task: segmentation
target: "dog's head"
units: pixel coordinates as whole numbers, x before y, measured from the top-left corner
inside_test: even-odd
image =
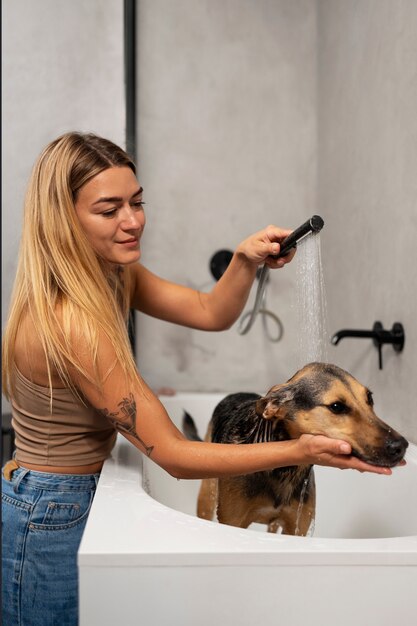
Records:
[[[256,411],[258,415],[274,421],[274,430],[281,433],[282,438],[297,438],[303,434],[319,434],[343,440],[352,446],[352,454],[369,463],[380,466],[392,467],[403,459],[408,444],[407,440],[376,416],[373,407],[372,393],[347,372],[334,365],[321,363],[311,363],[300,370],[286,383],[272,387],[265,397],[260,398],[256,404]]]

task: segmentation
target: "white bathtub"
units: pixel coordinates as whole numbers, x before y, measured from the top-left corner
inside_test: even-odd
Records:
[[[411,445],[407,454],[407,467],[395,469],[392,477],[316,468],[317,510],[314,536],[304,538],[267,534],[261,526],[243,530],[198,519],[194,514],[199,481],[177,481],[145,458],[120,436],[112,457],[105,464],[79,553],[80,585],[80,626],[112,626],[118,622],[125,625],[186,626],[240,625],[333,626],[390,626],[394,623],[415,624],[417,614],[417,448]],[[223,394],[180,394],[162,399],[172,419],[180,426],[183,408],[192,414],[202,435],[215,404],[222,398]]]

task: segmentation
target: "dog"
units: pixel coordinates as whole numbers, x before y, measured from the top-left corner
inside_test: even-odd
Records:
[[[272,387],[264,397],[253,393],[236,393],[228,395],[216,406],[206,434],[205,442],[244,444],[297,439],[303,434],[324,435],[346,441],[351,445],[353,455],[370,464],[392,468],[402,461],[408,444],[407,440],[377,417],[374,411],[372,393],[347,372],[332,364],[310,362],[285,383]],[[276,533],[280,527],[282,534],[306,536],[315,516],[315,486],[313,465],[301,465],[274,469],[235,477],[224,477],[217,479],[203,479],[198,497],[197,516],[212,521],[217,502],[217,519],[221,523],[246,529],[252,523],[266,524],[268,532]],[[188,439],[201,440],[191,416],[184,411],[183,431]]]

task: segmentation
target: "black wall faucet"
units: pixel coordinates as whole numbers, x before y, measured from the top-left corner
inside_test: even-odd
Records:
[[[331,342],[333,345],[337,345],[341,339],[348,337],[359,338],[371,338],[375,346],[378,350],[379,358],[379,369],[383,369],[382,358],[382,345],[387,344],[391,344],[396,352],[400,352],[403,350],[405,341],[405,335],[403,325],[398,322],[394,323],[391,330],[384,330],[382,323],[376,320],[371,331],[364,330],[346,329],[336,332],[331,338]]]

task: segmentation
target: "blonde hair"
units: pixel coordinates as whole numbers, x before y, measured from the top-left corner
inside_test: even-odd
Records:
[[[52,368],[56,371],[64,384],[77,392],[68,371],[69,365],[100,388],[97,358],[99,333],[104,331],[114,348],[116,357],[130,380],[138,379],[127,330],[129,273],[124,271],[125,281],[121,280],[116,271],[98,258],[88,241],[76,215],[75,204],[78,192],[92,178],[109,167],[129,167],[136,173],[135,165],[123,150],[111,142],[95,135],[72,132],[59,137],[44,149],[34,167],[25,199],[23,230],[17,270],[8,321],[3,340],[3,391],[7,398],[13,397],[14,381],[14,347],[23,315],[30,315],[46,356],[49,384],[52,396]],[[74,341],[74,327],[93,358],[93,377],[83,368]]]

